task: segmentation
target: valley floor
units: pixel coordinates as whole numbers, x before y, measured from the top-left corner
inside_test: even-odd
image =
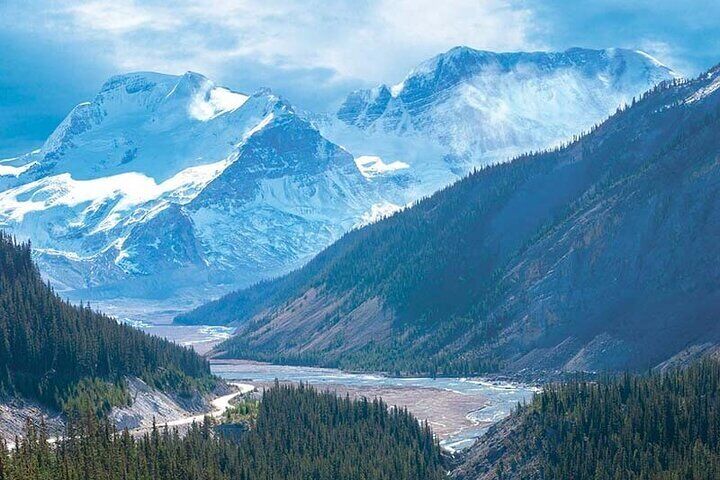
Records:
[[[493,424],[508,415],[518,402],[529,400],[537,389],[528,386],[495,382],[486,382],[480,379],[442,378],[413,378],[397,379],[377,374],[354,374],[331,369],[274,365],[242,360],[212,360],[212,372],[228,381],[254,385],[261,389],[272,384],[275,379],[294,383],[303,382],[353,398],[381,398],[390,405],[405,407],[419,419],[428,422],[446,450],[453,451],[468,447]],[[177,310],[160,303],[135,304],[130,310],[131,303],[106,304],[101,307],[121,320],[145,331],[168,339],[182,345],[193,347],[200,355],[232,333],[233,327],[200,325],[196,326],[182,326],[169,323]],[[137,399],[131,407],[112,412],[119,428],[142,429],[150,427],[154,416],[158,424],[185,425],[191,423],[191,418],[201,419],[203,415],[197,415],[208,406],[197,406],[190,411],[185,410],[165,395],[150,395],[139,385],[133,385],[133,397]]]
[[[232,335],[236,328],[223,326],[201,325],[179,325],[171,323],[178,314],[186,312],[201,303],[201,299],[191,298],[163,300],[123,299],[91,301],[91,306],[115,318],[119,321],[140,329],[150,334],[162,337],[184,346],[190,346],[201,355],[207,353],[215,346]],[[80,297],[70,299],[77,302],[88,300]],[[206,299],[212,297],[202,297]]]
[[[249,382],[261,390],[273,384],[276,379],[284,383],[307,383],[321,390],[333,391],[342,396],[348,395],[352,398],[382,398],[387,404],[406,408],[420,420],[427,421],[445,449],[452,452],[469,446],[493,424],[506,417],[516,406],[518,402],[529,401],[538,388],[516,384],[486,381],[482,379],[450,378],[401,378],[389,377],[378,374],[350,373],[332,369],[278,365],[239,360],[212,360],[212,372],[228,381]]]
[[[381,399],[389,405],[407,409],[417,418],[422,421],[427,421],[445,449],[451,452],[473,444],[475,438],[495,422],[473,419],[473,413],[481,410],[491,404],[488,399],[480,395],[470,395],[435,388],[382,386],[374,387],[363,387],[338,384],[325,384],[321,387],[343,397],[347,395],[353,399]],[[258,383],[258,388],[269,388],[273,382]]]

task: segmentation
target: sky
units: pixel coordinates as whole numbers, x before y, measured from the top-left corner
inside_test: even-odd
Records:
[[[16,155],[37,148],[75,104],[91,99],[109,75],[144,70],[176,74],[194,70],[225,86],[248,94],[267,86],[301,108],[318,111],[332,111],[349,91],[382,83],[397,84],[417,63],[458,45],[493,51],[563,50],[576,46],[590,48],[624,47],[644,50],[679,72],[690,77],[720,62],[720,3],[716,0],[359,0],[173,0],[100,0],[80,1],[0,0],[0,158]]]

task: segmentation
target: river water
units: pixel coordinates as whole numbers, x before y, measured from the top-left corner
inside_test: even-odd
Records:
[[[263,364],[252,362],[213,362],[212,372],[226,380],[243,381],[265,384],[278,380],[285,382],[305,382],[322,389],[335,389],[339,386],[351,388],[360,392],[376,392],[379,388],[391,391],[402,400],[402,391],[414,402],[408,405],[409,410],[419,416],[425,416],[432,423],[433,416],[453,417],[452,413],[460,413],[458,425],[453,425],[452,431],[441,436],[441,445],[448,450],[453,451],[468,447],[494,423],[506,417],[520,403],[531,400],[534,393],[538,391],[537,387],[473,378],[401,378],[374,374],[350,373],[334,369]],[[441,412],[446,408],[462,408],[462,412]],[[436,405],[437,412],[428,411],[427,404]],[[463,397],[461,402],[456,401],[459,396]],[[443,395],[447,398],[448,402],[443,402]],[[413,404],[419,411],[414,412]],[[401,392],[400,398],[396,393]]]
[[[267,385],[276,379],[285,382],[301,382],[355,396],[380,396],[391,405],[405,406],[419,418],[427,420],[440,439],[443,447],[450,451],[460,450],[469,446],[493,424],[509,415],[518,403],[530,401],[538,389],[530,386],[503,382],[494,382],[479,378],[402,378],[373,374],[350,373],[333,369],[262,364],[255,362],[230,361],[212,363],[213,373],[228,380]],[[150,310],[152,315],[145,313],[145,306],[129,313],[116,305],[111,304],[102,306],[121,321],[152,334],[167,338],[179,344],[191,347],[202,354],[210,350],[213,346],[231,336],[234,330],[230,327],[201,325],[195,326],[181,326],[170,323],[177,312],[173,310]]]

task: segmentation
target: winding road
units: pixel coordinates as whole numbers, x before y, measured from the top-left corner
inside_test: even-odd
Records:
[[[201,414],[182,418],[174,420],[161,424],[171,427],[191,424],[194,422],[202,422],[205,416],[210,416],[214,418],[220,418],[230,406],[230,402],[236,397],[250,392],[254,390],[255,386],[251,384],[231,382],[230,385],[235,386],[238,390],[230,394],[219,397],[212,401],[211,404],[214,410]]]

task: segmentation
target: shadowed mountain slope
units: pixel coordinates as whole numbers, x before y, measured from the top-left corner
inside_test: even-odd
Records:
[[[720,309],[719,236],[720,77],[717,68],[692,81],[674,81],[657,87],[589,133],[565,147],[545,153],[525,155],[512,162],[479,171],[397,215],[346,235],[298,272],[228,296],[178,319],[183,321],[239,324],[238,334],[222,346],[224,356],[419,373],[460,373],[489,371],[626,369],[653,366],[683,351],[700,351],[720,339],[717,313]]]

